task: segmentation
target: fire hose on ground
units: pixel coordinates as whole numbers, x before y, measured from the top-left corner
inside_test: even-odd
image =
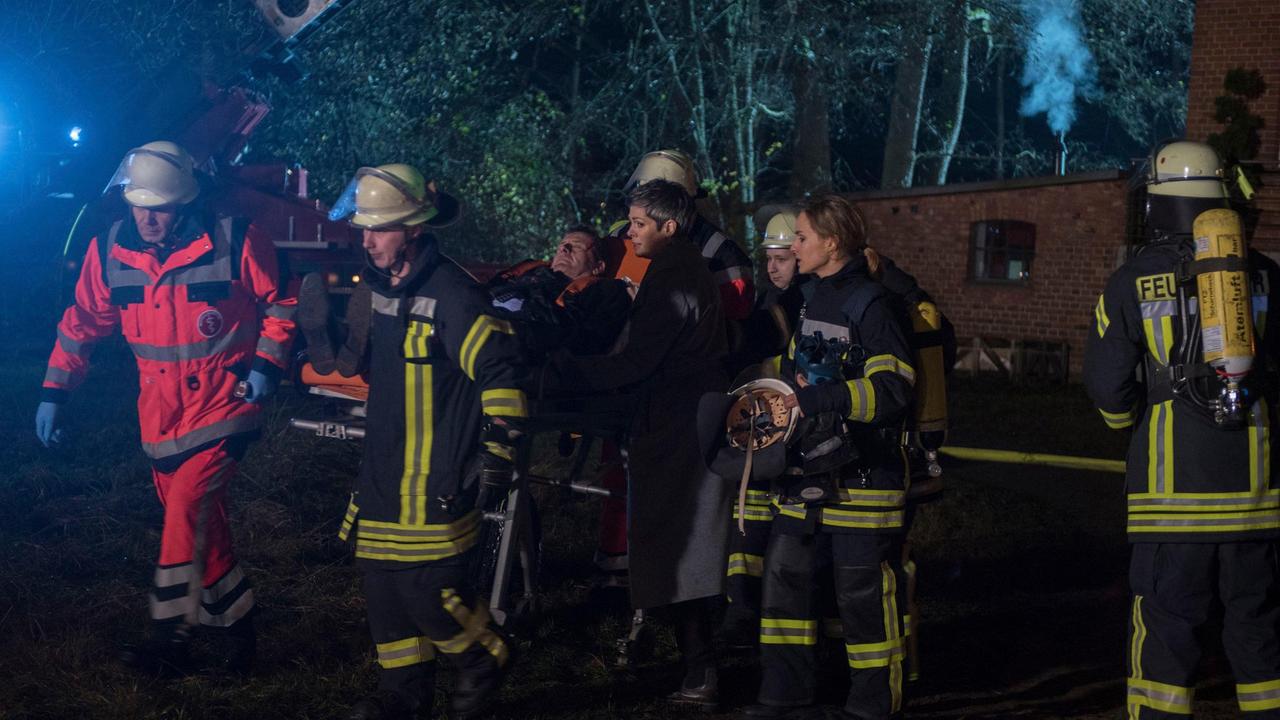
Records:
[[[963,460],[1034,465],[1106,472],[1125,473],[1125,461],[1041,453],[975,448],[946,446],[941,449],[940,453]]]

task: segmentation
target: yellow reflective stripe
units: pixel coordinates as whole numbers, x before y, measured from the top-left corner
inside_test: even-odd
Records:
[[[497,319],[487,315],[479,315],[464,338],[460,351],[459,365],[468,378],[475,382],[475,363],[490,335],[495,331],[515,335],[514,329],[508,321]]]
[[[882,507],[894,508],[904,506],[906,499],[906,492],[899,490],[870,490],[851,488],[839,488],[838,493],[839,502],[843,505],[848,505]]]
[[[1190,715],[1194,694],[1194,688],[1177,686],[1143,679],[1129,678],[1127,683],[1130,712],[1136,716],[1135,708],[1148,707],[1154,710],[1171,713]]]
[[[463,629],[457,635],[445,640],[432,640],[437,649],[446,654],[459,654],[470,648],[473,643],[481,645],[496,659],[500,667],[505,665],[510,653],[504,641],[489,626],[490,616],[482,599],[477,598],[474,608],[469,609],[464,605],[454,589],[446,588],[441,591],[443,607]]]
[[[794,645],[817,645],[817,628],[818,624],[816,620],[770,618],[762,616],[760,630],[760,643],[765,644]]]
[[[766,491],[747,489],[746,502],[748,505],[767,506],[769,505],[773,497],[771,493]]]
[[[879,668],[891,667],[894,663],[900,663],[904,656],[905,650],[901,636],[891,640],[873,643],[859,644],[846,644],[846,649],[849,666],[856,669]]]
[[[845,382],[850,396],[850,411],[847,418],[854,421],[868,423],[875,419],[876,401],[875,388],[869,379],[861,378]]]
[[[1280,490],[1271,490],[1259,495],[1249,492],[1224,494],[1177,493],[1157,495],[1146,493],[1130,495],[1126,500],[1129,512],[1202,513],[1209,511],[1244,513],[1280,509]]]
[[[528,417],[528,405],[526,396],[523,390],[506,388],[495,388],[482,391],[481,398],[482,413],[494,417],[516,417],[523,418]]]
[[[1103,337],[1110,322],[1105,309],[1105,296],[1101,294],[1095,307],[1095,312],[1096,326],[1099,337]]]
[[[358,508],[354,501],[354,496],[349,502],[347,510],[341,525],[338,537],[341,541],[346,542],[350,536],[351,531],[358,513]]]
[[[770,522],[773,518],[773,514],[768,506],[758,506],[746,505],[740,514],[735,503],[732,513],[733,520],[743,519],[755,522]]]
[[[1280,513],[1273,510],[1254,513],[1200,513],[1177,516],[1165,514],[1147,514],[1131,513],[1128,518],[1127,529],[1128,533],[1182,533],[1243,532],[1276,529],[1280,529]]]
[[[480,533],[474,531],[454,540],[435,542],[404,542],[367,540],[358,532],[355,554],[357,558],[405,562],[417,562],[442,559],[455,556],[465,552],[475,545]]]
[[[891,711],[896,714],[902,710],[903,661],[905,654],[905,642],[901,632],[897,596],[897,578],[888,561],[881,561],[882,577],[882,591],[884,599],[884,621],[886,644],[892,644],[889,669],[889,681],[891,693]]]
[[[1260,492],[1268,488],[1270,476],[1270,452],[1269,413],[1265,398],[1260,398],[1250,411],[1248,435],[1250,486],[1253,491]]]
[[[431,364],[415,363],[405,363],[405,437],[402,474],[400,486],[401,505],[399,518],[401,523],[413,525],[423,523],[426,517],[427,491],[427,482],[430,470],[434,420],[433,391],[433,372]]]
[[[388,643],[376,643],[377,663],[384,669],[391,669],[423,663],[435,659],[435,650],[426,637],[415,637]]]
[[[410,320],[403,343],[404,356],[409,359],[421,359],[429,357],[429,339],[432,333],[432,327],[430,323]]]
[[[514,461],[514,454],[511,447],[505,444],[494,441],[485,441],[484,444],[487,451],[496,456],[509,461]]]
[[[836,507],[824,506],[821,510],[821,523],[826,526],[867,529],[883,529],[902,528],[904,520],[904,511],[901,509],[885,511],[853,511],[843,510]]]
[[[1238,684],[1236,686],[1237,699],[1240,709],[1247,712],[1254,712],[1275,709],[1280,709],[1280,679],[1262,682]]]
[[[863,372],[864,378],[868,378],[877,373],[888,371],[897,373],[901,376],[910,384],[914,385],[916,376],[914,367],[891,354],[883,354],[870,357],[864,364]]]
[[[768,358],[762,362],[762,366],[771,371],[771,376],[776,377],[780,375],[780,368],[782,357],[783,356],[779,355]]]
[[[1148,492],[1155,494],[1173,493],[1173,424],[1172,401],[1166,401],[1152,406],[1148,430]]]
[[[727,576],[742,575],[753,577],[763,577],[764,556],[744,553],[731,553],[728,558]]]
[[[804,520],[807,516],[807,510],[805,506],[800,504],[780,504],[776,498],[771,502],[771,506],[776,509],[778,513],[785,516]]]
[[[1127,411],[1116,413],[1109,412],[1100,408],[1098,409],[1110,429],[1121,429],[1129,427],[1133,425],[1136,419],[1136,407]]]
[[[359,537],[374,540],[403,541],[407,542],[440,541],[455,539],[472,531],[478,526],[481,516],[479,510],[474,510],[454,521],[447,523],[413,525],[369,520],[362,520],[359,524],[357,533]]]
[[[1142,615],[1141,607],[1143,596],[1135,594],[1133,602],[1131,623],[1133,624],[1132,635],[1130,639],[1131,678],[1139,680],[1143,677],[1141,658],[1143,647],[1147,633]]]

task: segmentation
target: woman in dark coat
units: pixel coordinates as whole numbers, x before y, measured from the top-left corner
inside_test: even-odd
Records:
[[[697,443],[696,418],[698,401],[704,393],[728,389],[721,361],[728,350],[719,291],[696,246],[684,236],[688,218],[693,216],[692,201],[679,185],[656,179],[637,188],[630,197],[628,238],[639,256],[652,260],[632,306],[622,349],[614,355],[563,359],[560,365],[561,380],[569,388],[590,392],[627,388],[640,395],[629,441],[628,529],[631,600],[638,610],[670,605],[687,673],[682,688],[669,699],[707,706],[717,704],[715,667],[710,644],[709,598],[722,594],[732,489],[707,470]]]

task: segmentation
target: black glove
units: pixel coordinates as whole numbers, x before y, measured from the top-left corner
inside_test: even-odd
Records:
[[[513,463],[486,450],[481,450],[476,456],[466,482],[467,489],[477,488],[477,506],[484,510],[490,510],[497,506],[506,496],[511,486],[514,469]]]

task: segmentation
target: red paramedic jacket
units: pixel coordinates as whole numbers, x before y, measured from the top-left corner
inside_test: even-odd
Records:
[[[131,218],[114,223],[106,235],[92,239],[76,286],[75,301],[63,314],[43,385],[43,400],[62,402],[85,379],[93,344],[119,327],[137,358],[140,387],[138,410],[143,451],[156,460],[188,454],[226,437],[259,429],[261,408],[234,396],[236,383],[253,368],[277,378],[286,365],[295,324],[292,318],[297,301],[280,279],[273,242],[267,236],[243,219],[189,218],[180,225],[172,251],[162,260],[159,250],[141,241]]]

